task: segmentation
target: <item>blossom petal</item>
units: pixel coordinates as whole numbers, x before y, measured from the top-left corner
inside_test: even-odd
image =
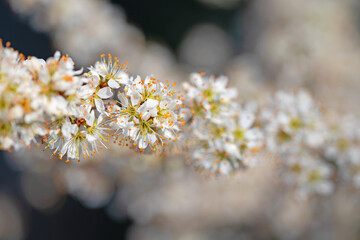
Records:
[[[95,117],[95,112],[92,110],[90,113],[85,116],[85,118],[87,125],[92,126],[94,125]]]
[[[101,88],[97,93],[97,97],[98,96],[103,99],[106,99],[112,97],[113,95],[112,91],[110,87],[103,87],[105,88]]]
[[[255,116],[253,114],[249,113],[243,113],[240,118],[240,126],[244,129],[248,129],[253,123],[255,119]]]
[[[112,87],[110,88],[116,89],[120,87],[119,83],[117,83],[114,79],[110,79],[108,82],[109,87]]]
[[[127,107],[128,105],[128,100],[123,93],[119,94],[118,93],[118,97],[122,106],[123,107]]]
[[[95,99],[95,105],[97,110],[101,113],[105,111],[105,107],[103,101],[100,99]]]

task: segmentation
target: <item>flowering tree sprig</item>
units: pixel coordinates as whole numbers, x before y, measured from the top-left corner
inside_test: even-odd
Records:
[[[163,83],[153,77],[129,77],[127,73],[127,64],[120,64],[118,59],[111,56],[102,55],[100,60],[85,73],[81,75],[82,70],[75,71],[72,59],[67,56],[60,56],[59,52],[45,61],[31,56],[26,61],[15,51],[8,47],[1,47],[1,72],[3,116],[4,120],[1,127],[1,149],[8,150],[14,147],[19,149],[23,142],[29,147],[31,141],[35,142],[37,136],[42,136],[42,142],[47,144],[45,148],[53,149],[53,155],[59,155],[60,160],[66,155],[67,160],[85,158],[90,157],[104,148],[109,149],[108,144],[112,138],[122,144],[126,142],[136,151],[143,152],[159,150],[178,140],[180,136],[180,129],[185,123],[181,114],[182,102],[180,91],[171,90],[176,84]],[[17,123],[11,122],[14,114],[20,119]],[[10,112],[10,118],[4,119],[9,115],[6,111]],[[18,102],[22,103],[17,105],[11,102]],[[26,94],[20,94],[27,90]],[[25,130],[29,131],[26,136]]]
[[[279,91],[266,104],[238,103],[236,89],[227,87],[228,79],[224,76],[207,76],[203,73],[192,73],[189,82],[183,82],[183,92],[174,89],[177,83],[162,82],[153,76],[139,77],[128,76],[128,63],[122,64],[110,55],[101,55],[101,59],[86,71],[74,69],[74,63],[69,56],[63,56],[58,52],[46,60],[30,57],[26,58],[9,46],[0,43],[0,149],[9,151],[31,146],[32,141],[40,145],[39,140],[56,155],[61,159],[66,158],[66,162],[88,158],[95,154],[100,154],[101,149],[109,149],[112,142],[122,146],[127,146],[139,153],[170,152],[171,146],[175,145],[179,147],[198,169],[212,175],[229,175],[257,164],[260,150],[272,153],[282,160],[282,174],[286,182],[297,189],[301,195],[307,196],[312,193],[329,194],[334,190],[336,181],[349,179],[359,186],[360,155],[358,149],[360,136],[357,121],[351,121],[340,126],[332,126],[325,118],[317,105],[308,92],[302,90],[294,92]]]

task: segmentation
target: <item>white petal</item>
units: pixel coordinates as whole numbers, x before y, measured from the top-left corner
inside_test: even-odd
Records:
[[[234,158],[240,159],[241,157],[238,147],[234,144],[225,144],[225,151],[232,157],[236,157]]]
[[[86,99],[90,97],[95,91],[95,89],[90,87],[89,83],[88,85],[86,85],[82,86],[77,94],[79,98]]]
[[[140,93],[139,93],[136,91],[132,91],[130,94],[129,92],[130,96],[131,102],[133,106],[134,106],[138,105],[141,99],[141,97]]]
[[[92,110],[90,113],[85,116],[85,118],[87,125],[92,126],[94,125],[95,117],[95,112]]]
[[[248,140],[261,140],[263,138],[263,134],[262,133],[259,129],[253,128],[248,130],[245,133],[245,138]]]
[[[199,88],[202,89],[205,87],[204,82],[201,75],[198,73],[194,73],[190,75],[190,81]]]
[[[116,89],[120,87],[119,82],[118,84],[115,80],[111,79],[108,81],[108,84],[111,88]]]
[[[105,87],[101,89],[97,92],[97,96],[98,96],[103,99],[105,99],[109,98],[113,95],[112,91],[110,87]]]
[[[129,81],[129,77],[127,73],[123,72],[119,72],[116,77],[117,82],[121,84],[127,84]]]
[[[142,149],[145,149],[148,145],[148,141],[147,137],[142,137],[144,138],[140,138],[139,142],[139,146],[138,147]]]
[[[96,140],[96,137],[95,136],[91,134],[87,134],[86,137],[87,140],[91,142],[92,142]]]
[[[104,104],[102,100],[100,99],[95,99],[95,105],[97,110],[101,113],[103,113],[105,110]]]
[[[149,113],[151,117],[156,117],[158,115],[158,111],[157,108],[152,108],[154,109],[149,110]]]
[[[71,134],[76,134],[78,132],[79,128],[76,124],[71,124],[71,128],[70,126],[71,131],[70,129]]]
[[[253,114],[249,113],[243,113],[241,116],[240,120],[240,124],[241,128],[246,129],[247,129],[253,124],[255,117]]]
[[[213,86],[216,91],[223,91],[225,88],[228,82],[228,78],[224,76],[219,76],[217,80],[215,81],[214,82]]]
[[[155,134],[148,134],[149,140],[151,144],[154,144],[155,143],[157,139]]]
[[[128,100],[123,93],[119,94],[118,93],[118,97],[121,103],[122,107],[127,107],[128,105]]]
[[[67,154],[68,158],[74,159],[79,157],[76,156],[78,155],[77,150],[77,145],[75,143],[71,143],[69,147],[68,148]]]
[[[182,101],[180,100],[172,100],[168,106],[168,109],[172,110],[173,109],[177,106],[175,105],[179,105],[182,104]]]
[[[100,114],[97,121],[97,125],[99,125],[104,119],[103,114]]]
[[[219,169],[222,175],[223,174],[229,174],[231,172],[232,168],[230,163],[226,161],[222,161],[220,164]]]
[[[174,133],[171,131],[166,129],[164,132],[164,136],[167,138],[171,138],[174,139],[175,137]]]
[[[148,99],[146,102],[147,108],[153,108],[158,106],[159,105],[159,101],[151,99]]]
[[[64,143],[63,145],[60,145],[60,152],[59,156],[61,157],[65,155],[68,149],[69,145],[68,143]]]
[[[224,96],[225,97],[229,99],[233,99],[233,98],[237,97],[238,93],[236,89],[235,88],[231,88],[227,90]]]
[[[71,136],[71,123],[67,120],[62,126],[61,130],[62,134],[65,138],[70,138]]]
[[[129,136],[135,138],[139,130],[137,127],[132,127],[129,133]]]
[[[58,62],[59,58],[60,60],[61,54],[59,51],[56,51],[54,55],[54,57]]]

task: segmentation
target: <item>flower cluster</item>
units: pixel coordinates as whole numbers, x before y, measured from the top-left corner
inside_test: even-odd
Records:
[[[80,157],[86,158],[98,153],[99,149],[109,149],[108,143],[111,139],[123,146],[129,146],[140,152],[154,151],[169,144],[170,141],[176,141],[179,137],[180,125],[183,125],[179,111],[182,102],[177,91],[172,91],[167,81],[165,85],[151,76],[144,79],[129,77],[126,71],[129,67],[125,64],[120,64],[118,59],[113,57],[109,54],[106,59],[105,55],[101,55],[101,60],[95,63],[95,66],[90,67],[88,72],[82,75],[81,84],[78,94],[82,101],[75,114],[62,121],[58,121],[56,131],[50,135],[48,147],[55,149],[54,154],[58,153],[61,159],[66,153],[68,158],[80,160]]]
[[[342,125],[332,127],[330,133],[331,134],[329,144],[325,148],[325,157],[336,166],[338,167],[340,180],[351,181],[358,189],[360,186],[360,130],[358,121],[352,117],[349,116],[342,119]]]
[[[286,157],[288,158],[282,158],[285,162],[285,167],[283,175],[285,182],[291,186],[294,186],[300,195],[300,196],[305,197],[313,193],[316,193],[324,195],[329,195],[334,189],[334,185],[332,179],[334,172],[334,170],[332,166],[325,162],[319,154],[315,154],[307,151],[298,150],[297,154],[294,152]]]
[[[73,61],[69,58],[65,56],[61,57],[59,52],[55,53],[54,57],[50,57],[47,61],[33,57],[26,58],[21,54],[9,47],[9,43],[6,47],[0,46],[0,60],[1,104],[1,137],[0,144],[1,148],[9,150],[13,148],[18,148],[22,146],[30,146],[31,142],[35,141],[37,135],[44,136],[49,130],[49,123],[57,120],[67,115],[72,114],[74,108],[80,101],[77,92],[81,86],[81,82],[77,76],[81,71],[75,71]]]
[[[86,158],[98,153],[99,155],[99,150],[104,148],[109,149],[106,145],[110,140],[111,135],[109,127],[106,123],[107,113],[106,115],[104,101],[113,96],[112,90],[120,87],[119,83],[126,83],[128,80],[128,76],[125,71],[127,67],[125,64],[120,64],[116,57],[113,61],[110,54],[108,63],[103,55],[101,61],[97,62],[94,67],[90,67],[88,73],[84,74],[80,77],[77,77],[73,84],[69,84],[69,89],[76,90],[76,94],[73,98],[78,101],[68,101],[69,107],[71,111],[51,123],[49,134],[42,140],[48,144],[47,147],[53,150],[54,155],[58,155],[61,160],[65,154],[67,156],[67,160],[72,159],[80,160],[80,158]]]
[[[164,147],[170,143],[179,140],[180,125],[185,125],[180,114],[180,108],[182,104],[180,92],[175,91],[170,89],[170,84],[166,80],[166,85],[152,77],[147,77],[143,79],[139,76],[129,80],[130,84],[125,85],[123,93],[119,92],[117,96],[119,100],[117,104],[108,110],[112,123],[113,128],[118,132],[117,136],[120,144],[124,144],[128,142],[141,152],[148,150],[153,151],[160,151],[160,147]],[[174,82],[173,86],[177,85]]]
[[[190,154],[195,166],[200,170],[211,175],[228,175],[255,165],[260,156],[259,151],[263,149],[274,154],[282,160],[283,176],[286,182],[295,187],[301,195],[307,196],[312,193],[330,194],[334,189],[337,180],[351,180],[356,186],[360,186],[360,155],[359,146],[360,132],[356,120],[346,120],[339,126],[326,122],[323,114],[308,92],[301,90],[294,92],[279,91],[265,105],[249,102],[240,104],[235,101],[237,94],[236,89],[227,87],[228,79],[223,76],[207,76],[203,73],[192,73],[189,82],[183,83],[184,95],[178,90],[174,90],[176,83],[162,82],[153,76],[139,77],[129,76],[127,72],[129,67],[110,55],[101,55],[101,59],[86,71],[74,69],[74,63],[69,56],[63,56],[57,51],[54,56],[44,60],[33,57],[26,58],[8,45],[4,46],[0,44],[0,149],[9,150],[21,148],[39,140],[56,155],[61,159],[66,157],[67,161],[84,159],[96,154],[102,149],[110,149],[111,142],[127,147],[141,153],[162,152],[171,152],[171,146],[177,146],[185,155]]]
[[[277,92],[274,98],[268,106],[264,106],[260,118],[264,129],[267,149],[277,154],[284,162],[284,169],[283,174],[286,181],[297,188],[300,194],[305,196],[312,192],[317,192],[321,194],[328,194],[332,192],[333,188],[332,178],[334,173],[333,168],[326,160],[324,151],[325,147],[329,142],[329,129],[323,118],[322,114],[308,92],[301,90],[300,91],[287,93],[282,91]]]
[[[234,100],[237,95],[235,88],[227,88],[228,79],[223,76],[217,78],[213,76],[207,77],[201,73],[191,75],[189,83],[185,83],[184,87],[186,91],[186,103],[188,110],[190,116],[188,120],[189,126],[188,131],[191,135],[189,144],[193,150],[193,157],[197,166],[201,169],[212,174],[228,174],[238,169],[244,168],[249,165],[253,165],[256,161],[256,154],[263,144],[263,137],[261,132],[258,128],[253,127],[255,119],[255,114],[252,109],[241,108]]]
[[[31,77],[22,63],[24,57],[20,55],[15,51],[8,47],[4,48],[1,42],[0,47],[0,119],[0,147],[3,149],[17,148],[21,145],[29,145],[33,137],[29,135],[33,135],[32,128],[31,119],[25,118],[24,113],[31,113],[35,111],[31,106],[31,92],[28,92],[28,88],[31,83]]]
[[[1,105],[1,136],[0,143],[1,149],[9,150],[13,147],[19,148],[23,145],[30,146],[31,141],[35,141],[37,136],[42,137],[42,142],[46,144],[46,148],[52,149],[52,155],[58,155],[60,159],[67,156],[67,162],[73,159],[80,161],[80,158],[86,158],[99,153],[99,149],[109,149],[109,143],[112,138],[121,144],[130,143],[136,151],[145,152],[158,150],[179,139],[180,127],[185,124],[180,113],[182,106],[182,96],[179,91],[172,90],[167,80],[165,84],[152,77],[146,77],[145,79],[129,77],[126,71],[129,67],[110,55],[101,55],[101,59],[85,73],[81,75],[82,70],[75,71],[72,59],[67,56],[61,56],[59,52],[45,61],[34,57],[25,58],[12,49],[1,45],[0,59]]]
[[[264,107],[261,114],[262,123],[267,134],[266,139],[268,148],[273,151],[286,152],[301,144],[313,148],[320,147],[325,141],[327,132],[326,125],[323,120],[321,113],[311,97],[310,94],[303,90],[297,91],[299,92],[290,93],[282,91],[278,91],[269,105]]]

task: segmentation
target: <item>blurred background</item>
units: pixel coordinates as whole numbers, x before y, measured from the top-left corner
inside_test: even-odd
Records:
[[[163,80],[183,82],[192,71],[229,75],[232,86],[239,90],[239,101],[265,99],[276,89],[290,89],[304,87],[311,91],[321,105],[340,115],[350,113],[359,117],[360,63],[360,2],[355,0],[166,0],[0,0],[0,39],[11,42],[13,47],[26,55],[48,58],[57,50],[72,57],[79,68],[85,69],[96,61],[101,53],[110,53],[124,62],[129,62],[130,74],[152,74]],[[235,179],[208,180],[186,165],[186,159],[174,157],[139,156],[126,149],[114,148],[96,158],[68,165],[35,147],[30,150],[14,153],[0,152],[0,239],[180,239],[360,239],[360,193],[349,186],[340,186],[331,197],[315,197],[299,200],[291,189],[286,188],[280,183],[278,174],[279,164],[275,156],[264,155],[259,165]]]

